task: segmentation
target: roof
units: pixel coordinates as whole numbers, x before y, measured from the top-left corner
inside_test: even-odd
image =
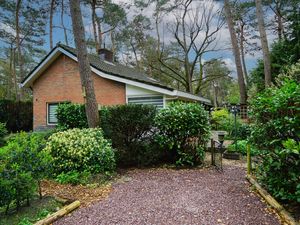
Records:
[[[101,71],[112,75],[121,77],[153,85],[157,86],[171,90],[175,90],[172,88],[167,86],[156,80],[155,79],[148,76],[142,72],[134,68],[128,67],[116,62],[110,62],[103,60],[100,59],[99,56],[92,54],[88,54],[89,61],[91,65],[92,66],[97,69]],[[60,48],[64,49],[65,50],[69,53],[76,57],[77,57],[77,51],[76,49],[66,45],[59,43],[56,46],[45,58],[54,50]],[[36,68],[35,68],[23,79],[22,83],[24,83],[32,73],[33,72],[34,72]]]
[[[145,85],[142,87],[151,87],[150,90],[155,89],[159,92],[173,96],[179,96],[179,92],[182,97],[207,103],[211,104],[210,100],[206,99],[202,97],[181,91],[178,91],[148,76],[142,72],[136,69],[114,62],[110,62],[100,59],[100,57],[92,54],[88,54],[89,59],[92,71],[101,76],[110,79],[134,85],[141,83]],[[48,66],[61,54],[67,55],[76,61],[77,61],[77,50],[69,46],[58,43],[56,47],[52,49],[38,65],[25,77],[22,82],[22,86],[29,87],[31,86],[35,79],[37,79]],[[164,92],[161,91],[164,90]]]

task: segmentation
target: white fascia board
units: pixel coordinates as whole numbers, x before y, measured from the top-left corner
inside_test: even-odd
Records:
[[[193,100],[202,102],[211,104],[211,101],[208,99],[195,95],[185,92],[181,91],[177,91],[177,96],[180,97],[191,99]]]
[[[33,79],[38,76],[41,72],[43,72],[46,67],[58,57],[61,53],[59,49],[55,49],[44,61],[44,62],[39,65],[25,81],[21,83],[21,87],[30,87],[30,86],[34,80]]]

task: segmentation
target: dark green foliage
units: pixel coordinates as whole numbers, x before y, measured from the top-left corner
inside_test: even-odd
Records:
[[[1,185],[6,192],[2,191],[1,195],[3,195],[5,200],[0,204],[4,204],[8,207],[11,202],[15,201],[18,208],[26,199],[28,205],[30,199],[35,192],[40,180],[49,175],[51,168],[51,157],[43,150],[45,142],[43,135],[33,133],[29,134],[22,132],[8,140],[7,146],[0,149],[0,175]]]
[[[155,107],[146,105],[138,105],[131,104],[127,105],[120,105],[101,109],[101,125],[104,131],[105,137],[111,139],[113,147],[116,149],[116,156],[118,165],[123,166],[145,166],[155,164],[161,161],[163,154],[158,144],[154,143],[153,136],[155,131],[154,126],[154,119],[157,111]]]
[[[282,146],[282,141],[290,138],[299,141],[300,127],[299,128],[300,120],[300,85],[293,81],[287,81],[282,87],[269,89],[263,93],[258,95],[251,103],[251,118],[254,123],[251,127],[251,141],[259,147],[259,148],[272,150],[279,146]]]
[[[33,117],[33,113],[32,102],[17,102],[9,100],[0,100],[0,122],[5,123],[6,127],[9,132],[28,131],[32,130]]]
[[[263,183],[274,196],[282,200],[300,201],[299,194],[300,172],[299,168],[300,164],[299,152],[300,130],[300,85],[292,80],[287,80],[279,87],[275,87],[268,89],[263,93],[259,94],[251,103],[251,107],[252,111],[251,116],[253,123],[251,127],[251,139],[252,144],[257,146],[259,149],[266,150],[266,154],[261,155],[262,161],[258,168],[257,175],[258,179]]]
[[[3,139],[6,134],[7,134],[7,130],[5,124],[0,122],[0,147],[4,144],[4,140]]]
[[[289,140],[283,142],[283,148],[277,148],[273,151],[270,151],[263,156],[262,164],[258,166],[257,173],[257,177],[267,188],[271,192],[273,196],[281,200],[293,201],[300,203],[300,147],[300,143],[292,139],[287,139]]]
[[[202,162],[204,155],[204,148],[210,136],[210,128],[208,112],[200,105],[195,103],[189,103],[175,102],[170,104],[167,108],[160,110],[155,119],[155,121],[159,134],[157,139],[161,145],[172,153],[174,157],[174,161],[177,165],[182,166],[186,165],[193,166]]]
[[[114,152],[111,146],[110,142],[103,137],[103,133],[101,129],[79,129],[75,128],[69,130],[55,133],[49,137],[45,150],[47,152],[51,155],[53,159],[52,162],[56,175],[62,173],[62,172],[66,173],[70,171],[77,171],[79,172],[88,171],[92,173],[102,173],[114,171],[115,167],[115,161]]]
[[[88,128],[88,125],[84,105],[79,104],[75,104],[65,103],[63,104],[59,104],[57,111],[58,127],[58,129],[64,130],[68,129],[79,128]]]
[[[239,140],[243,140],[248,139],[251,133],[251,130],[249,124],[245,123],[237,123],[237,139]],[[233,130],[232,133],[231,137],[232,139],[235,135]]]

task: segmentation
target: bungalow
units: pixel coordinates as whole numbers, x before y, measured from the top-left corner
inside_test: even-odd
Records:
[[[206,104],[210,104],[210,100],[206,99],[202,97],[174,89],[164,85],[152,78],[132,68],[117,63],[113,61],[111,52],[103,48],[99,52],[99,56],[88,54],[91,67],[95,90],[96,99],[99,105],[113,105],[130,103],[137,104],[151,104],[161,108],[165,107],[169,101],[176,99],[198,102]],[[33,94],[33,126],[34,130],[38,130],[50,128],[56,125],[57,121],[56,114],[56,109],[59,103],[67,101],[77,103],[84,103],[84,99],[81,86],[76,49],[70,47],[62,44],[58,44],[28,75],[22,82],[22,87],[32,88]]]

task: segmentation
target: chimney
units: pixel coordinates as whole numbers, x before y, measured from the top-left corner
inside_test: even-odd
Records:
[[[102,48],[98,50],[98,54],[101,60],[105,60],[106,61],[111,62],[115,61],[113,59],[113,52],[107,49],[103,48]]]

